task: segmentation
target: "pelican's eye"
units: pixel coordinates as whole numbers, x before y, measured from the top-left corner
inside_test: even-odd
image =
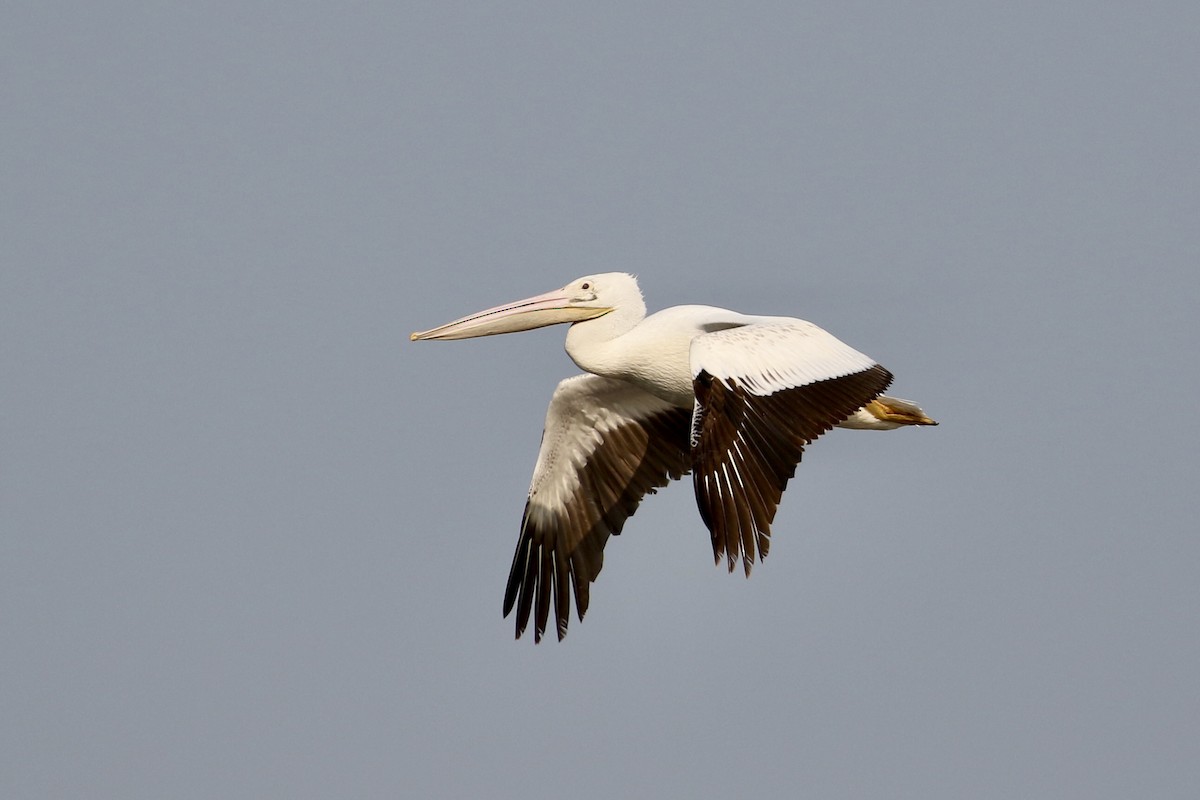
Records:
[[[584,282],[581,286],[581,290],[588,290],[591,288],[591,284],[588,282]]]

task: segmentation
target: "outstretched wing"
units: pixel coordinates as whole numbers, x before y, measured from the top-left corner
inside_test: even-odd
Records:
[[[783,492],[802,457],[804,446],[878,396],[893,378],[887,370],[812,323],[791,319],[762,317],[760,322],[704,334],[693,340],[690,351],[695,401],[691,438],[693,481],[700,513],[711,534],[715,561],[725,555],[731,572],[739,555],[748,576],[757,551],[760,558],[767,556],[771,524]]]
[[[626,519],[633,514],[644,495],[687,473],[691,465],[689,450],[690,410],[671,405],[627,382],[588,374],[568,378],[559,384],[549,404],[543,436],[504,598],[505,617],[516,607],[516,637],[520,637],[534,613],[536,642],[542,638],[553,603],[558,639],[564,638],[569,621],[571,593],[574,597],[580,620],[588,608],[590,583],[595,580],[603,565],[603,549],[610,535],[619,534]]]

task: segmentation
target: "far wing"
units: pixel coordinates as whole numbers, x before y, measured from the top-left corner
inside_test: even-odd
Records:
[[[771,524],[784,489],[800,461],[804,446],[879,395],[893,378],[887,370],[812,323],[794,319],[764,318],[762,322],[701,335],[692,341],[690,357],[696,401],[692,426],[693,483],[701,516],[710,531],[716,562],[725,554],[731,572],[740,554],[745,573],[749,575],[757,551],[760,558],[767,556]]]
[[[553,599],[558,639],[563,639],[569,623],[571,586],[581,621],[588,607],[590,583],[595,580],[603,565],[603,548],[611,534],[619,534],[626,519],[633,514],[643,496],[685,474],[690,467],[689,428],[692,414],[623,381],[587,374],[561,381],[551,400],[504,600],[505,617],[516,607],[516,635],[519,639],[534,612],[536,642],[544,633]]]

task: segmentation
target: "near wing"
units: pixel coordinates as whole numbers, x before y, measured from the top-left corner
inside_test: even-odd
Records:
[[[540,641],[548,620],[552,597],[559,640],[564,637],[569,622],[571,586],[574,592],[578,616],[582,620],[589,602],[589,586],[602,568],[604,547],[610,534],[619,534],[626,519],[633,514],[643,496],[685,474],[690,469],[689,428],[692,415],[626,382],[588,374],[562,380],[552,397],[504,599],[505,617],[516,607],[516,635],[519,639],[535,611],[535,641]]]
[[[893,377],[886,369],[813,324],[795,319],[764,318],[762,322],[704,334],[692,340],[690,358],[696,402],[692,427],[692,466],[695,492],[701,516],[710,530],[716,562],[725,554],[731,572],[739,555],[748,576],[757,550],[760,559],[768,553],[770,529],[781,495],[800,461],[804,446],[875,398],[887,387]]]

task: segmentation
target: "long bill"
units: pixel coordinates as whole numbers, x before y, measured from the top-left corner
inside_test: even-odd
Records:
[[[610,307],[574,305],[564,289],[559,289],[550,292],[475,313],[426,331],[413,332],[409,340],[453,340],[524,331],[555,324],[579,322],[600,316],[614,310]]]

